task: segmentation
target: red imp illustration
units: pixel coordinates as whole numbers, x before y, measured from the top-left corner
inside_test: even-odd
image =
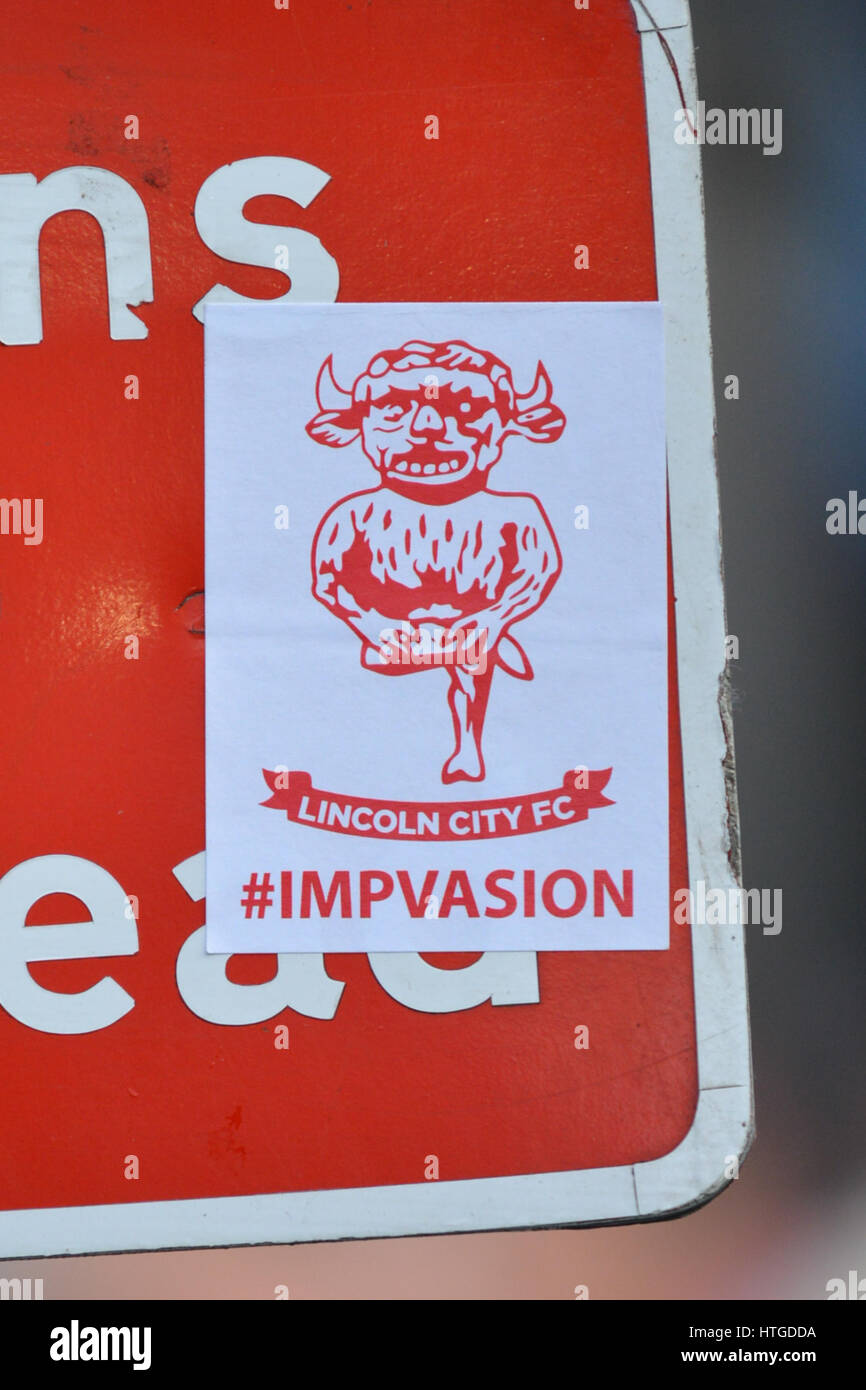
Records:
[[[378,486],[343,497],[323,516],[313,541],[313,595],[360,638],[363,667],[384,675],[403,675],[445,666],[449,677],[448,699],[456,743],[441,772],[443,783],[485,779],[482,734],[495,667],[514,677],[531,681],[533,666],[509,629],[542,606],[562,570],[560,552],[545,510],[534,494],[497,492],[488,487],[489,474],[511,434],[537,444],[557,441],[566,425],[565,415],[553,402],[551,381],[540,361],[530,393],[519,395],[508,366],[492,354],[460,341],[434,343],[411,341],[376,355],[348,391],[336,382],[331,355],[320,368],[316,389],[319,411],[305,428],[316,442],[339,448],[357,441],[379,475]]]

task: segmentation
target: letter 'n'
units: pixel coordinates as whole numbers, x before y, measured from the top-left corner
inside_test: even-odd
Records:
[[[147,337],[147,328],[131,311],[131,307],[152,301],[153,293],[148,221],[145,206],[133,188],[117,174],[95,167],[75,166],[55,171],[40,182],[30,173],[0,175],[0,341],[9,346],[42,342],[43,331],[39,255],[39,239],[43,225],[55,214],[72,210],[88,212],[99,222],[104,242],[111,339],[141,339]]]

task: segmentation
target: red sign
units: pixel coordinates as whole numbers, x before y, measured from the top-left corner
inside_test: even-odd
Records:
[[[595,0],[584,10],[558,0],[478,1],[459,10],[417,2],[213,6],[198,0],[162,13],[92,0],[60,8],[47,24],[25,6],[7,18],[8,71],[0,149],[0,336],[3,340],[6,521],[0,539],[4,797],[0,891],[0,1042],[5,1060],[1,1210],[100,1207],[107,1222],[11,1223],[0,1254],[524,1224],[536,1217],[476,1204],[476,1214],[322,1221],[320,1229],[277,1222],[270,1237],[238,1216],[189,1229],[167,1209],[136,1204],[260,1195],[409,1187],[431,1203],[457,1180],[618,1169],[668,1155],[689,1133],[698,1099],[690,928],[672,921],[669,951],[540,955],[536,1002],[508,1002],[476,957],[426,956],[399,981],[382,957],[206,958],[202,944],[203,752],[202,328],[191,310],[217,285],[260,298],[305,290],[273,265],[273,244],[315,238],[339,270],[339,300],[652,300],[658,296],[641,40],[629,0]],[[670,628],[671,888],[688,882],[672,590]],[[267,772],[273,804],[296,816],[342,796],[291,777],[282,795]],[[578,798],[579,814],[606,804],[604,771],[538,796]]]

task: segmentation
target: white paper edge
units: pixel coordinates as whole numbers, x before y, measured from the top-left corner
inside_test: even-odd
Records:
[[[664,1157],[642,1164],[534,1175],[278,1194],[0,1212],[0,1258],[238,1245],[275,1244],[502,1229],[594,1225],[654,1219],[694,1209],[728,1184],[731,1158],[742,1159],[753,1137],[752,1090],[743,928],[699,926],[693,934],[699,1097],[693,1125],[681,1143]],[[732,754],[722,720],[731,727],[724,680],[724,608],[714,436],[715,422],[699,145],[681,146],[674,142],[674,113],[681,105],[672,70],[656,31],[641,32],[649,137],[659,296],[665,309],[668,460],[679,663],[679,688],[690,878],[724,890],[738,886],[734,871],[738,842]],[[694,109],[696,82],[691,27],[685,1],[677,0],[674,27],[665,32],[688,101]],[[646,14],[635,4],[640,30]]]

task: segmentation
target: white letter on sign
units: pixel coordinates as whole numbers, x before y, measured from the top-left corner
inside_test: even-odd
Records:
[[[32,962],[135,955],[139,949],[136,922],[127,915],[128,897],[116,880],[103,868],[86,859],[63,855],[51,855],[23,861],[0,878],[0,1005],[22,1024],[41,1031],[62,1034],[82,1034],[112,1025],[134,1007],[134,999],[109,976],[79,993],[67,994],[46,989],[35,983],[26,966]],[[58,892],[79,898],[91,913],[92,921],[48,926],[24,926],[29,909],[40,899]]]
[[[33,173],[0,175],[0,341],[8,345],[33,344],[43,341],[39,255],[39,236],[45,222],[56,213],[75,210],[90,213],[100,225],[104,240],[110,327],[112,339],[146,339],[147,327],[127,308],[153,300],[148,221],[145,207],[136,191],[119,175],[97,167],[71,167],[53,172],[38,183]]]
[[[397,1001],[414,1010],[429,1013],[455,1012],[475,1007],[489,1000],[494,1005],[519,1004],[535,1004],[539,1002],[536,952],[487,952],[469,966],[459,970],[441,969],[423,960],[419,953],[368,953],[371,969],[382,987]]]
[[[227,260],[274,269],[276,245],[286,249],[291,287],[281,296],[267,302],[299,301],[328,303],[336,301],[339,285],[339,270],[336,262],[313,234],[296,228],[276,227],[247,221],[242,214],[247,200],[265,194],[282,196],[306,208],[330,180],[331,176],[309,163],[290,157],[267,157],[248,158],[218,168],[201,186],[195,204],[195,219],[199,234],[211,251]],[[218,283],[193,306],[193,315],[203,323],[203,305],[212,302],[250,302],[250,298]]]
[[[225,970],[230,955],[207,953],[205,949],[205,926],[190,935],[178,954],[176,972],[178,989],[187,1007],[200,1018],[219,1025],[245,1025],[266,1021],[288,1007],[309,1017],[329,1020],[335,1013],[345,985],[326,975],[322,954],[285,954],[277,956],[278,967],[274,979],[258,985],[236,985],[227,978]],[[194,902],[205,897],[205,853],[201,852],[177,865],[172,872]]]

